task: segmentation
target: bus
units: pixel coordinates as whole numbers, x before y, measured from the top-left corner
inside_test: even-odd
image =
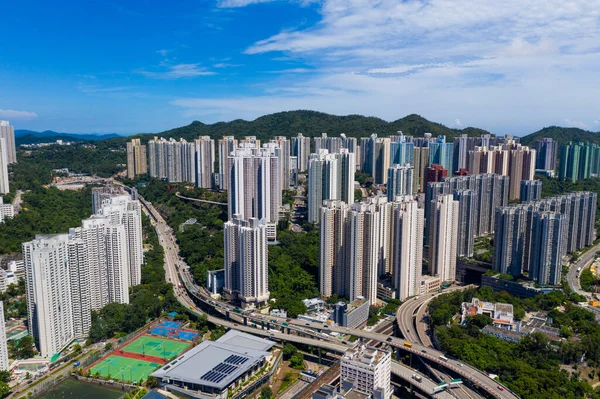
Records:
[[[404,344],[405,347],[412,348],[413,344],[412,346],[412,343],[405,341]]]
[[[289,323],[287,322],[283,322],[282,325],[285,326],[289,326]]]
[[[440,355],[439,358],[440,359],[446,362],[448,362],[449,359],[443,355]]]
[[[233,310],[233,312],[240,314],[244,313],[243,312],[242,310],[237,307],[234,307]]]

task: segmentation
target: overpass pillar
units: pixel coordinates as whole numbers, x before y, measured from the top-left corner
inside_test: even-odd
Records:
[[[229,321],[230,320],[230,316],[229,311],[226,311],[226,320]]]
[[[323,363],[322,362],[322,356],[321,349],[319,348],[317,348],[319,360],[319,364]]]
[[[266,324],[267,330],[268,332],[270,329],[270,323],[267,322]]]
[[[265,325],[264,321],[261,321],[261,327],[263,331],[265,329]]]
[[[400,348],[396,348],[395,355],[395,359],[396,361],[400,361],[401,353]]]
[[[247,318],[245,315],[243,318],[244,325],[247,326]]]
[[[400,336],[399,335],[398,329],[399,330],[398,324],[396,319],[393,324],[392,336],[396,337]]]
[[[291,332],[289,326],[287,329],[287,334],[289,335]]]

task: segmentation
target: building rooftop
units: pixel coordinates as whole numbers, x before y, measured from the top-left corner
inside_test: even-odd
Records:
[[[370,347],[365,345],[360,345],[355,348],[349,349],[344,353],[343,358],[344,359],[352,361],[360,362],[364,364],[377,364],[385,358],[390,353],[383,350],[374,347]]]
[[[240,347],[238,348],[245,349],[243,348],[250,349],[260,351],[267,351],[274,346],[274,342],[235,330],[229,330],[228,332],[216,341],[216,342],[230,345]]]
[[[274,346],[273,342],[232,330],[215,342],[205,341],[153,373],[154,377],[179,381],[190,384],[196,384],[223,390],[251,368],[268,354],[267,350]]]

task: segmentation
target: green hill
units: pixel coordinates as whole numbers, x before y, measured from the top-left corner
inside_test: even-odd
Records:
[[[343,133],[350,137],[364,137],[376,132],[380,136],[388,136],[400,131],[407,135],[420,136],[427,132],[437,135],[446,135],[448,140],[461,134],[477,135],[490,133],[484,130],[470,127],[463,129],[453,129],[438,123],[432,122],[418,115],[413,114],[392,122],[387,122],[379,118],[356,115],[339,116],[313,111],[299,110],[271,114],[260,117],[252,121],[238,120],[208,124],[196,121],[186,126],[173,129],[157,134],[145,134],[132,137],[141,137],[145,142],[155,135],[164,137],[183,138],[190,140],[202,135],[206,135],[216,139],[220,138],[225,135],[232,135],[237,137],[250,136],[256,136],[263,141],[267,141],[277,134],[290,137],[302,133],[308,137],[318,136],[324,132],[333,137]],[[117,141],[122,139],[110,139]]]
[[[594,143],[600,144],[600,132],[592,132],[578,128],[566,127],[550,126],[528,135],[521,138],[521,143],[525,145],[534,145],[535,142],[545,137],[552,138],[562,145],[570,141],[579,141],[584,142],[588,141]]]

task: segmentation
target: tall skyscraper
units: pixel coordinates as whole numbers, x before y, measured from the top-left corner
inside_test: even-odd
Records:
[[[349,206],[342,201],[338,200],[324,200],[321,209],[320,236],[319,269],[319,288],[322,297],[328,298],[335,294],[342,296],[346,296],[346,281],[348,278],[346,271],[347,257],[346,250],[347,246],[346,237],[347,220]]]
[[[528,210],[524,207],[504,207],[497,209],[495,234],[494,239],[494,270],[515,276],[520,275],[523,269],[523,260],[525,233],[527,230],[527,216]]]
[[[408,163],[402,165],[396,164],[388,169],[388,174],[387,193],[388,201],[394,201],[395,196],[401,196],[412,195],[414,191],[414,168]]]
[[[7,164],[15,163],[17,162],[16,149],[15,137],[14,132],[14,127],[10,125],[9,121],[0,120],[0,139],[5,138],[6,142]]]
[[[459,202],[453,199],[453,195],[449,194],[445,194],[433,199],[430,204],[430,220],[426,221],[429,223],[429,268],[431,275],[440,277],[441,281],[454,281],[456,278],[456,261],[457,251]]]
[[[183,182],[196,183],[196,156],[194,143],[189,143],[184,139],[176,140],[171,137],[168,141],[164,137],[159,138],[156,137],[148,142],[149,171],[151,176],[161,179],[165,179],[169,182]]]
[[[241,215],[234,215],[232,219],[225,223],[224,227],[225,247],[225,274],[224,291],[232,300],[241,302],[243,307],[250,307],[267,302],[269,298],[268,283],[268,259],[266,226],[264,222],[254,218],[242,219]]]
[[[84,338],[88,336],[91,325],[91,311],[100,309],[110,302],[129,303],[128,289],[129,285],[129,255],[127,238],[124,225],[120,224],[113,224],[108,217],[95,215],[82,221],[82,227],[70,229],[69,234],[69,263],[73,309],[74,329],[75,337]]]
[[[279,209],[282,200],[279,159],[272,148],[257,148],[250,143],[240,145],[229,157],[229,176],[230,188],[228,192],[229,218],[233,219],[233,215],[238,215],[242,219],[256,218],[267,223],[269,237],[274,237],[276,233],[276,228],[279,218]]]
[[[560,180],[570,180],[574,182],[580,179],[585,179],[600,175],[600,148],[597,144],[586,142],[571,142],[560,147],[560,153],[559,176]]]
[[[558,143],[554,139],[550,138],[544,138],[536,142],[536,169],[543,170],[549,170],[554,171],[556,167],[557,155]]]
[[[562,262],[563,257],[566,253],[565,242],[565,237],[567,225],[567,217],[563,214],[551,212],[535,212],[533,215],[533,227],[531,247],[532,251],[530,271],[529,276],[539,284],[550,284],[554,285],[559,284],[561,280]]]
[[[390,150],[391,142],[390,138],[378,138],[376,134],[372,134],[369,138],[361,138],[361,170],[366,173],[369,173],[373,178],[376,184],[387,184],[387,170],[391,164],[391,155]]]
[[[398,164],[403,165],[407,163],[413,166],[414,160],[414,142],[406,140],[408,138],[401,133],[403,132],[398,132],[396,136],[391,136],[390,153],[390,161],[392,164]]]
[[[196,166],[195,168],[196,172],[195,182],[197,187],[210,189],[215,187],[214,180],[215,150],[214,145],[214,140],[207,136],[202,136],[195,140],[194,140],[196,160],[195,158]]]
[[[467,169],[468,165],[469,157],[469,152],[474,150],[475,145],[477,138],[473,137],[469,137],[465,134],[454,138],[453,143],[453,150],[452,154],[453,156],[452,167],[451,172],[454,173],[461,169]]]
[[[287,137],[283,136],[275,136],[273,142],[277,144],[279,148],[279,152],[278,154],[280,159],[279,161],[281,174],[281,178],[280,176],[282,190],[289,190],[291,186],[291,171],[290,167],[291,145],[290,141]]]
[[[537,201],[541,199],[542,191],[542,180],[521,180],[520,199],[521,202],[526,202]]]
[[[336,294],[347,298],[353,301],[362,296],[374,304],[377,296],[377,280],[380,274],[392,271],[391,242],[393,233],[392,220],[392,204],[387,202],[386,197],[377,197],[349,206],[340,200],[326,200],[320,210],[323,218],[320,227],[320,266],[319,271],[321,295],[327,297]]]
[[[219,172],[219,179],[218,183],[221,190],[229,190],[229,163],[228,159],[231,153],[236,149],[238,145],[238,141],[232,136],[223,136],[223,138],[218,141]]]
[[[309,137],[304,137],[302,133],[298,133],[297,137],[291,137],[291,155],[296,156],[297,162],[297,169],[298,173],[305,173],[308,169],[308,165],[309,157],[311,153],[311,146]]]
[[[535,172],[535,164],[536,152],[528,147],[518,144],[514,144],[509,147],[509,173],[510,181],[509,200],[518,200],[520,195],[521,180],[533,180]]]
[[[406,196],[399,202],[393,204],[393,216],[394,228],[393,235],[391,239],[393,262],[393,273],[394,285],[396,292],[396,297],[401,300],[405,300],[407,297],[418,295],[422,272],[423,260],[424,210],[419,208],[416,200],[412,197]]]
[[[7,194],[10,190],[9,186],[8,165],[8,161],[7,142],[5,138],[0,137],[0,194]]]
[[[343,201],[348,204],[353,204],[354,198],[355,154],[343,148],[339,153],[331,154],[326,150],[321,150],[316,154],[311,154],[309,161],[308,176],[308,221],[312,223],[319,223],[320,209],[324,200],[331,199],[338,199]]]
[[[120,196],[112,197],[104,202],[98,214],[109,218],[111,224],[120,225],[124,226],[127,243],[128,265],[128,283],[130,287],[141,284],[141,266],[143,262],[142,228],[141,217],[141,206],[138,200],[132,200],[128,194]]]
[[[33,337],[41,356],[48,358],[57,353],[61,352],[75,338],[73,320],[70,273],[68,258],[68,235],[63,233],[58,235],[37,235],[35,240],[23,243],[23,248],[29,327],[29,332]]]
[[[413,165],[414,167],[414,181],[413,188],[415,194],[419,192],[425,192],[426,188],[426,182],[425,178],[426,170],[429,165],[429,147],[415,146],[413,159],[414,161]]]
[[[458,220],[457,255],[463,257],[472,257],[474,252],[475,222],[475,217],[477,210],[477,195],[475,191],[466,189],[468,190],[454,190],[454,200],[459,203]]]
[[[4,314],[4,305],[2,301],[0,301],[0,370],[4,371],[8,371],[10,368],[8,353],[8,348],[6,336],[6,332]]]
[[[133,139],[126,144],[127,156],[127,175],[129,179],[133,179],[137,175],[145,174],[148,173],[146,154],[147,154],[146,145],[142,145],[140,140],[138,137],[137,139]]]
[[[437,137],[435,141],[431,141],[429,144],[430,152],[430,157],[429,164],[435,164],[440,165],[448,171],[452,171],[453,155],[453,150],[454,146],[453,143],[446,143],[446,137],[442,135]]]

